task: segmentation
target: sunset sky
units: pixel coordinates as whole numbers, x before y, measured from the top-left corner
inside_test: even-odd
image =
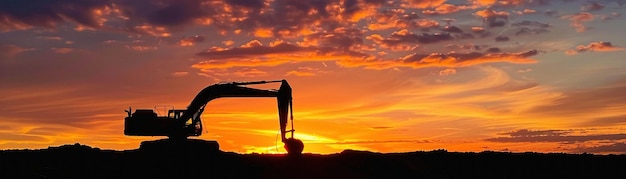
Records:
[[[105,149],[123,150],[138,148],[141,141],[161,139],[157,137],[136,137],[123,135],[124,111],[127,107],[152,109],[155,105],[185,108],[201,88],[220,82],[286,79],[293,88],[296,137],[305,141],[305,153],[334,153],[349,149],[386,152],[426,151],[440,149],[451,151],[483,151],[592,153],[605,154],[626,152],[626,0],[387,0],[183,0],[0,0],[0,149],[36,149],[78,143]],[[219,141],[221,150],[242,153],[285,153],[278,136],[276,100],[272,98],[221,98],[209,102],[202,117],[205,130],[199,139]],[[249,86],[264,89],[277,89],[279,84]]]

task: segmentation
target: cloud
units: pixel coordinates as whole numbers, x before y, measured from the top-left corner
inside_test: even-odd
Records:
[[[337,60],[368,57],[369,55],[353,51],[343,48],[308,46],[300,46],[281,42],[273,43],[269,46],[265,46],[258,41],[254,40],[239,47],[225,49],[221,48],[210,49],[206,51],[198,53],[195,55],[208,59],[193,65],[191,67],[203,70],[214,69],[220,69],[236,67],[274,66],[282,64],[309,61],[333,61]],[[339,44],[339,47],[350,46],[350,44]]]
[[[178,43],[181,46],[192,46],[196,44],[197,43],[203,42],[205,41],[205,37],[204,36],[196,35],[194,36],[181,39]]]
[[[0,1],[0,31],[4,31],[18,29],[25,29],[35,27],[54,28],[57,24],[65,22],[67,20],[77,23],[84,26],[96,28],[102,26],[102,21],[100,21],[98,11],[103,9],[108,5],[110,5],[110,1],[106,0],[102,1],[65,0],[57,0],[55,1]]]
[[[597,11],[602,10],[605,6],[601,4],[594,2],[581,6],[581,11]]]
[[[324,73],[324,71],[322,71],[319,69],[311,67],[298,67],[298,69],[287,72],[285,76],[291,76],[289,75],[300,76],[314,76],[318,74],[316,73]]]
[[[447,4],[442,4],[431,10],[423,10],[422,13],[428,15],[440,15],[451,14],[462,10],[473,9],[477,7],[475,6],[459,5]]]
[[[482,6],[485,6],[490,7],[488,6],[497,7],[520,6],[533,6],[548,5],[550,4],[550,0],[533,0],[529,1],[525,0],[470,0],[473,2]]]
[[[447,26],[444,26],[442,30],[446,32],[455,33],[461,33],[464,31],[462,30],[458,27],[449,25],[445,25]]]
[[[576,49],[571,49],[566,51],[565,54],[571,55],[584,52],[591,51],[598,52],[617,51],[624,50],[624,48],[617,47],[613,45],[609,42],[604,41],[601,41],[597,42],[592,42],[587,45],[580,45],[575,48]]]
[[[407,0],[406,3],[405,5],[404,3],[404,7],[408,7],[422,9],[432,7],[436,7],[441,5],[446,1],[444,0]]]
[[[140,51],[138,52],[147,51],[158,50],[158,47],[154,46],[140,45],[125,45],[126,48],[134,51]]]
[[[404,51],[409,50],[416,46],[418,43],[423,44],[428,44],[440,42],[445,41],[453,40],[455,38],[449,33],[439,33],[441,32],[415,34],[411,32],[407,29],[402,29],[392,33],[389,37],[385,38],[378,34],[373,34],[365,38],[368,40],[371,40],[377,44],[384,48],[389,49],[400,51]]]
[[[623,78],[592,89],[582,89],[564,92],[560,97],[553,100],[546,104],[537,106],[525,112],[529,114],[547,116],[564,116],[579,117],[584,123],[585,117],[581,114],[589,115],[610,116],[625,115],[623,106],[626,106],[626,96],[622,94],[626,89],[626,79]],[[599,123],[598,119],[594,119]]]
[[[327,48],[334,48],[348,50],[354,49],[359,47],[363,45],[363,32],[359,29],[339,27],[335,29],[331,32],[319,33],[315,33],[305,36],[305,40],[315,43],[308,43],[307,46],[317,46]]]
[[[36,38],[40,39],[51,40],[63,40],[63,38],[58,36],[37,36]]]
[[[293,53],[301,51],[306,51],[310,50],[310,49],[290,44],[286,43],[282,43],[275,46],[264,46],[258,41],[252,41],[240,47],[233,48],[222,50],[223,49],[217,50],[209,50],[204,52],[200,52],[196,54],[196,55],[208,58],[215,59],[222,59],[237,58],[242,57],[263,55],[272,54],[278,54]]]
[[[567,19],[570,20],[570,26],[575,27],[577,32],[583,32],[587,30],[589,28],[587,27],[586,27],[584,23],[589,21],[593,21],[594,19],[594,15],[590,13],[586,12],[580,12],[572,15],[568,15],[562,16],[563,19]]]
[[[609,144],[605,145],[601,145],[589,147],[580,147],[573,150],[573,151],[581,153],[585,152],[588,153],[599,153],[626,154],[626,143],[622,142],[618,142],[618,143]]]
[[[442,76],[446,76],[455,74],[458,72],[454,69],[449,68],[439,71],[439,75]]]
[[[177,72],[173,72],[169,75],[180,77],[178,76],[186,76],[190,73],[189,72],[181,71]]]
[[[387,69],[397,67],[424,68],[431,67],[464,67],[479,64],[488,63],[505,62],[523,64],[536,63],[536,60],[530,59],[529,57],[539,54],[537,50],[531,50],[527,51],[514,53],[481,53],[477,52],[467,53],[459,53],[451,52],[446,54],[442,53],[422,54],[414,53],[395,60],[370,59],[348,60],[337,61],[338,64],[345,67],[364,67],[370,69]]]
[[[33,48],[25,48],[15,45],[0,45],[0,57],[4,57],[6,58],[15,56],[26,51],[36,50]]]
[[[524,20],[523,21],[517,22],[512,23],[511,25],[519,27],[526,26],[541,28],[546,28],[550,27],[550,25],[545,23],[540,22],[536,21]]]
[[[124,31],[133,33],[151,35],[151,36],[160,37],[169,37],[172,35],[171,34],[166,28],[161,26],[145,25],[138,25],[136,26],[128,27],[124,29]]]
[[[249,77],[264,76],[268,74],[267,72],[258,69],[252,68],[243,68],[238,70],[233,73],[235,75],[243,77]]]
[[[510,38],[506,36],[497,36],[495,39],[496,42],[505,42],[510,40]]]
[[[261,9],[263,6],[264,8],[264,1],[262,0],[226,0],[227,3],[235,6],[248,8],[253,9]]]
[[[503,11],[496,11],[490,8],[487,8],[487,9],[475,12],[475,16],[482,17],[484,22],[490,27],[500,27],[506,25],[506,22],[507,24],[510,13]]]
[[[500,137],[484,139],[487,141],[496,142],[552,142],[567,143],[582,142],[604,140],[622,140],[626,139],[626,134],[602,134],[580,135],[568,135],[571,131],[556,130],[534,131],[525,129],[506,133],[503,134],[510,135],[510,137]]]

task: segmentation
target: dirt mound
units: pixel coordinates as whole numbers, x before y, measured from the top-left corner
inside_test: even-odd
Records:
[[[211,145],[199,144],[202,148],[194,148],[194,143],[184,148],[172,150],[144,150],[145,148],[124,151],[104,150],[78,144],[61,146],[38,150],[8,150],[0,151],[0,160],[2,167],[0,178],[162,178],[170,177],[181,178],[385,178],[624,178],[623,170],[626,166],[626,155],[606,155],[546,153],[475,152],[459,153],[442,150],[399,153],[380,153],[364,151],[347,150],[340,153],[324,155],[318,154],[304,154],[296,156],[261,154],[241,154],[219,151],[208,152],[200,150]]]

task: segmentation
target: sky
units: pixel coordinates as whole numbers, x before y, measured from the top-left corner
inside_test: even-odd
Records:
[[[304,153],[336,153],[348,149],[390,153],[397,152],[443,150],[462,152],[498,151],[518,152],[626,154],[626,34],[625,0],[309,0],[184,0],[0,0],[0,144],[0,149],[36,149],[78,143],[104,149],[125,150],[138,148],[141,141],[161,139],[157,137],[124,136],[123,131],[125,109],[184,108],[202,88],[216,83],[286,79],[293,88],[293,101],[295,137],[304,141]],[[280,142],[275,98],[221,98],[208,103],[202,117],[204,129],[200,139],[218,141],[221,150],[242,153],[286,153]],[[248,86],[263,89],[277,89],[279,84]]]

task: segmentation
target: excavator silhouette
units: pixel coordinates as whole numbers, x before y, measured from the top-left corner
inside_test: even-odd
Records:
[[[186,109],[170,109],[166,116],[158,116],[156,112],[152,109],[137,109],[132,113],[132,109],[124,110],[129,114],[125,119],[124,130],[124,134],[128,136],[167,136],[169,141],[186,141],[188,137],[201,135],[203,126],[200,117],[204,110],[207,103],[214,99],[226,97],[274,97],[277,99],[279,123],[281,138],[285,148],[290,155],[295,154],[301,154],[304,146],[301,140],[294,138],[292,99],[292,89],[285,79],[281,80],[244,82],[237,82],[219,83],[211,85],[201,90],[190,103]],[[282,83],[278,90],[269,90],[246,87],[248,85],[275,83]],[[291,114],[291,129],[287,131],[288,114]],[[287,133],[291,133],[290,139],[286,137]]]

